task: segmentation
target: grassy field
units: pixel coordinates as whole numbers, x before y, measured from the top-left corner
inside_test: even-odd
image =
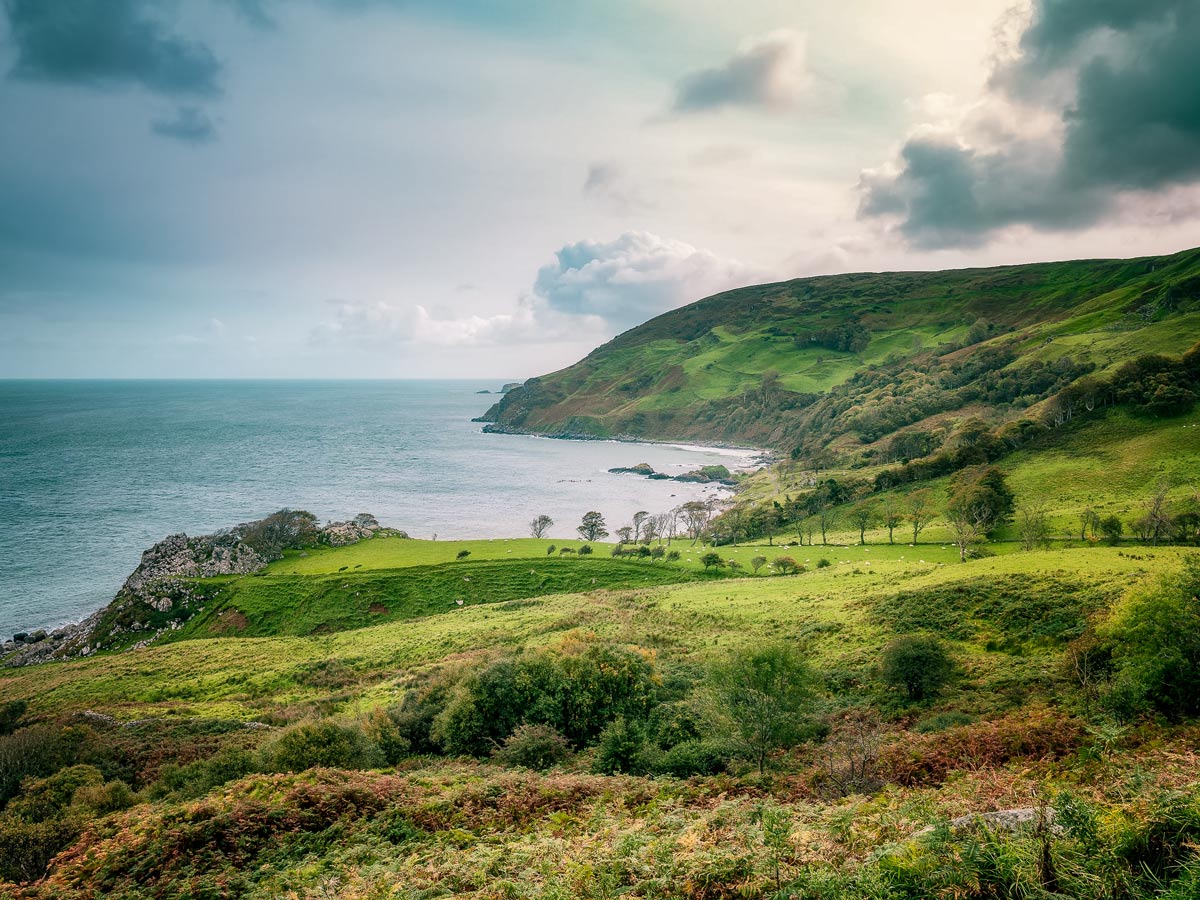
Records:
[[[1050,851],[1068,896],[1113,900],[1094,885],[1131,877],[1128,898],[1190,898],[1192,854],[1196,730],[1144,722],[1134,727],[1077,718],[1062,666],[1064,648],[1118,597],[1179,566],[1186,551],[1101,548],[1006,553],[961,564],[936,545],[824,548],[831,565],[793,576],[704,579],[692,566],[548,558],[540,542],[472,542],[471,562],[443,561],[465,547],[383,539],[278,561],[267,576],[219,581],[265,636],[213,636],[203,622],[167,643],[82,660],[0,671],[0,698],[28,702],[28,729],[0,739],[0,777],[12,760],[7,743],[55,726],[87,748],[79,763],[48,780],[32,779],[0,815],[0,864],[11,867],[46,840],[62,848],[44,876],[25,886],[0,883],[0,896],[28,900],[228,897],[366,900],[452,896],[480,900],[636,897],[705,900],[780,897],[980,900],[995,896],[1039,897],[1039,844],[1031,832],[921,831],[967,814],[1041,804],[1104,826],[1095,832],[1056,831]],[[373,729],[433,672],[477,669],[491,661],[604,645],[635,647],[662,673],[664,690],[743,650],[777,642],[797,648],[822,675],[820,709],[829,711],[830,737],[791,750],[762,778],[747,770],[688,778],[593,774],[597,750],[585,748],[545,773],[441,756],[290,772],[268,766],[276,745],[314,722]],[[313,634],[306,609],[287,600],[311,585],[405,579],[430,589],[430,573],[511,572],[519,566],[567,579],[604,568],[675,581],[457,605],[343,630]],[[956,677],[933,700],[901,703],[877,678],[880,650],[893,636],[915,631],[938,633],[956,658]],[[846,793],[828,778],[865,746],[855,724],[865,714],[892,781]],[[1157,835],[1179,856],[1167,880],[1183,893],[1155,893],[1121,853]],[[66,803],[58,818],[22,824],[21,811]],[[61,792],[66,775],[112,781]]]

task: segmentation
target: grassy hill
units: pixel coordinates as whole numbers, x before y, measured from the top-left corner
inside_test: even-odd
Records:
[[[699,579],[696,565],[547,558],[543,541],[415,542],[384,538],[280,559],[261,577],[210,579],[230,593],[225,609],[244,606],[258,636],[199,628],[141,650],[0,672],[0,697],[24,710],[0,724],[0,858],[9,879],[26,872],[27,885],[0,882],[0,896],[29,898],[142,897],[474,897],[884,897],[1186,898],[1197,884],[1200,796],[1194,791],[1196,728],[1137,716],[1116,719],[1108,702],[1087,693],[1068,664],[1097,623],[1180,565],[1186,551],[1085,547],[995,556],[958,565],[940,544],[818,548],[831,564],[795,576]],[[777,643],[797,647],[820,677],[810,704],[813,728],[759,776],[733,756],[718,774],[697,774],[708,763],[664,749],[654,773],[598,774],[599,749],[587,742],[542,771],[493,758],[446,755],[398,742],[396,729],[412,734],[414,703],[454,705],[480,676],[526,662],[528,676],[558,665],[596,679],[633,659],[651,674],[655,699],[646,729],[677,729],[702,712],[707,673],[734,654]],[[606,565],[641,570],[646,586],[564,593],[557,582],[541,595],[417,612],[339,631],[315,631],[306,615],[254,618],[252,606],[271,601],[261,584],[409,577],[424,590],[432,573],[519,569],[590,573]],[[956,664],[952,680],[927,700],[908,701],[880,678],[879,654],[898,634],[938,632]],[[1060,824],[1050,833],[950,825],[956,817],[1031,806],[1050,810]],[[756,545],[727,553],[776,555],[781,549]],[[846,788],[842,781],[857,766],[870,776]],[[1049,858],[1062,891],[1044,887]],[[699,745],[710,746],[720,726],[712,723]]]
[[[495,429],[556,435],[708,440],[802,451],[804,457],[870,461],[888,455],[887,442],[900,431],[932,434],[936,448],[960,419],[976,415],[993,425],[1037,414],[1044,401],[1085,376],[1102,377],[1126,361],[1149,352],[1180,356],[1200,336],[1200,249],[1169,256],[1129,260],[1080,261],[941,272],[861,274],[817,277],[733,290],[666,313],[615,338],[569,368],[531,380],[507,394],[482,417]]]

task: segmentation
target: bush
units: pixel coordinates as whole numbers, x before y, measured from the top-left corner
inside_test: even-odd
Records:
[[[904,689],[910,701],[918,701],[935,695],[949,679],[953,671],[953,662],[941,642],[934,637],[915,635],[896,638],[884,648],[880,661],[880,673],[883,680],[891,686]]]
[[[269,769],[285,772],[297,772],[316,767],[352,769],[368,769],[380,766],[384,761],[378,746],[371,742],[360,729],[330,722],[299,725],[287,731],[264,751],[264,761]]]
[[[831,563],[829,559],[825,558],[821,558],[817,561],[816,566],[818,569],[830,567]]]
[[[781,574],[796,574],[801,568],[795,559],[789,556],[780,556],[775,558],[772,564],[775,571]]]
[[[548,556],[553,554],[557,548],[554,544],[550,544],[547,548],[546,553]]]
[[[681,778],[699,775],[707,776],[719,774],[727,770],[728,762],[735,754],[735,749],[722,742],[710,740],[689,740],[680,743],[657,755],[651,763],[651,769],[656,774],[670,775]]]
[[[594,551],[592,547],[588,544],[584,544],[578,548],[578,555],[582,556],[587,555],[592,555]]]
[[[1162,578],[1155,586],[1134,594],[1116,609],[1101,634],[1112,647],[1116,676],[1112,701],[1119,711],[1128,715],[1152,709],[1175,720],[1200,714],[1200,601],[1200,555],[1185,560],[1182,572]]]
[[[471,551],[463,549],[459,551],[456,555],[456,560],[463,560],[470,556]]]
[[[681,553],[677,550],[671,550],[667,552],[666,557],[667,561],[674,562],[678,562],[681,558]]]
[[[151,788],[152,795],[160,797],[172,793],[187,798],[199,797],[227,783],[241,778],[258,770],[255,758],[250,752],[237,748],[225,748],[207,759],[197,761],[184,766],[166,765],[160,770],[158,782]]]
[[[711,551],[702,555],[699,560],[706,571],[711,568],[721,569],[725,567],[725,561],[718,552]]]
[[[760,569],[767,563],[766,557],[761,555],[755,555],[750,561],[750,565],[754,573],[757,574]]]
[[[618,714],[641,719],[649,712],[656,690],[654,669],[646,656],[634,650],[606,644],[574,644],[565,652],[546,652],[498,660],[461,682],[435,721],[432,735],[452,754],[484,756],[523,723],[551,725],[577,747],[591,743]]]
[[[498,762],[511,766],[521,766],[542,771],[564,761],[571,754],[568,741],[551,726],[542,724],[526,724],[519,726],[493,755]]]
[[[49,724],[40,724],[23,728],[0,738],[0,805],[16,794],[23,778],[30,776],[46,776],[71,763],[90,733],[88,729],[76,726],[63,727]]]
[[[640,774],[643,770],[643,765],[646,748],[646,738],[644,729],[640,722],[619,715],[604,729],[599,738],[594,766],[595,771],[601,774]]]
[[[1118,544],[1124,531],[1124,526],[1120,519],[1114,515],[1109,515],[1101,520],[1099,524],[1099,528],[1105,539],[1109,544],[1114,546]]]
[[[16,729],[27,708],[27,703],[23,700],[14,700],[0,703],[0,736],[12,734]]]
[[[921,720],[914,726],[913,731],[920,734],[943,732],[951,728],[972,724],[975,720],[971,715],[958,711],[949,711],[935,714]]]
[[[6,817],[0,820],[0,881],[17,882],[35,881],[43,876],[50,861],[75,838],[78,832],[78,826],[73,820],[55,819],[43,822],[29,822],[19,819]]]

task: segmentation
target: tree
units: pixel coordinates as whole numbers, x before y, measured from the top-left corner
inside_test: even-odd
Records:
[[[795,574],[800,570],[800,566],[795,559],[789,556],[781,556],[775,558],[772,564],[774,570],[780,574]]]
[[[712,693],[717,712],[748,756],[754,760],[760,773],[764,773],[770,752],[791,746],[799,741],[805,716],[810,710],[815,694],[815,678],[810,668],[789,645],[777,644],[737,652],[729,661],[714,670],[711,677]]]
[[[860,535],[860,544],[865,545],[865,531],[873,525],[875,518],[875,511],[873,506],[864,502],[855,505],[850,512],[850,520],[858,530]]]
[[[1080,531],[1080,540],[1083,541],[1087,539],[1087,533],[1090,528],[1093,538],[1100,525],[1100,515],[1091,507],[1087,507],[1079,513]]]
[[[952,502],[946,511],[946,518],[954,537],[954,543],[960,553],[960,561],[965,561],[969,550],[987,533],[991,517],[989,509],[983,504],[974,504],[965,502]]]
[[[883,500],[880,508],[882,523],[888,530],[888,544],[894,544],[894,530],[903,522],[903,515],[901,507],[896,497],[888,495]]]
[[[1132,713],[1148,707],[1174,719],[1200,714],[1200,600],[1200,557],[1186,558],[1181,572],[1163,577],[1159,582],[1132,595],[1116,608],[1102,631],[1112,649],[1117,676],[1116,696]]]
[[[1101,520],[1099,524],[1099,528],[1105,539],[1111,545],[1115,545],[1119,543],[1124,529],[1123,522],[1115,515],[1109,515]]]
[[[700,561],[706,571],[712,568],[723,568],[725,565],[725,561],[718,552],[710,551],[700,556]]]
[[[680,513],[683,519],[686,532],[694,545],[705,534],[711,521],[713,509],[710,503],[703,501],[690,501],[680,506]]]
[[[836,526],[839,515],[837,510],[831,502],[827,500],[822,500],[818,507],[816,517],[822,540],[822,545],[827,545],[827,534]]]
[[[916,544],[920,533],[929,523],[932,519],[934,514],[933,497],[932,492],[928,489],[921,489],[908,494],[906,499],[907,517],[913,528],[913,543]]]
[[[930,636],[910,635],[896,638],[884,648],[880,661],[880,674],[885,682],[905,691],[909,700],[918,701],[935,695],[948,680],[953,671],[953,661],[939,640]]]
[[[1171,515],[1167,499],[1168,490],[1166,486],[1160,485],[1153,496],[1145,502],[1144,507],[1146,511],[1144,518],[1145,530],[1153,546],[1157,546],[1157,544],[1162,537],[1169,533],[1171,526]]]
[[[971,510],[973,519],[982,517],[982,533],[986,534],[1001,525],[1011,521],[1015,506],[1015,498],[1000,470],[990,466],[978,466],[963,470],[955,476],[948,488],[950,507],[962,510]]]
[[[632,516],[633,542],[639,542],[641,538],[643,524],[650,517],[650,513],[646,511],[637,511]]]
[[[609,533],[606,529],[606,523],[601,513],[597,511],[589,511],[582,518],[581,524],[576,530],[585,541],[595,541],[607,537]]]
[[[533,538],[543,538],[554,523],[553,519],[547,515],[541,514],[532,520],[530,524],[530,532]]]
[[[1018,511],[1018,524],[1023,549],[1032,550],[1044,547],[1049,544],[1049,529],[1045,506],[1039,503],[1025,504]]]
[[[631,526],[623,526],[616,529],[616,534],[618,538],[618,542],[621,544],[632,542],[633,530]]]
[[[751,568],[755,574],[766,564],[767,560],[765,556],[757,555],[750,560]]]

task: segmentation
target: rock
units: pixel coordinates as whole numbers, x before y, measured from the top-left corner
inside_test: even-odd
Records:
[[[13,639],[14,643],[23,644],[28,636],[28,633],[23,632],[19,632],[14,634]]]
[[[607,471],[614,474],[634,474],[652,477],[658,474],[648,463],[642,462],[630,467],[619,467],[611,468]]]
[[[500,393],[507,393],[513,390],[522,386],[522,382],[514,382],[510,383],[507,383],[501,388]]]
[[[1042,821],[1057,833],[1060,827],[1055,825],[1055,811],[1051,808],[1025,807],[969,814],[951,819],[947,826],[953,831],[960,831],[981,825],[996,830],[1013,832],[1037,828]],[[929,826],[914,833],[913,837],[933,832],[934,826]]]

